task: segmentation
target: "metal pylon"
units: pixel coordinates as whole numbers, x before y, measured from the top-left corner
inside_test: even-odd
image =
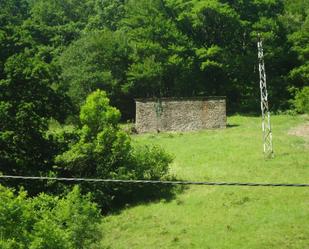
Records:
[[[270,115],[268,102],[268,98],[266,80],[266,76],[264,60],[264,56],[263,52],[262,41],[259,36],[257,45],[258,49],[259,69],[260,82],[261,104],[262,119],[263,141],[263,146],[264,154],[265,158],[272,158],[274,154],[273,153],[272,131],[271,128]]]

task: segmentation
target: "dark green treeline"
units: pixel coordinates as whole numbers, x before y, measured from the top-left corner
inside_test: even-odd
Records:
[[[7,99],[11,91],[18,102],[30,98],[32,104],[44,106],[34,111],[41,117],[52,117],[64,120],[69,112],[76,113],[88,94],[98,88],[105,90],[114,105],[120,108],[125,118],[133,118],[133,97],[149,97],[223,95],[228,96],[229,111],[250,111],[258,109],[258,76],[256,42],[258,32],[264,39],[268,79],[272,110],[288,108],[288,100],[293,89],[303,87],[308,81],[309,67],[308,63],[309,3],[305,0],[288,0],[284,1],[268,0],[204,0],[81,0],[0,0],[0,61],[1,97],[5,105],[9,104]]]

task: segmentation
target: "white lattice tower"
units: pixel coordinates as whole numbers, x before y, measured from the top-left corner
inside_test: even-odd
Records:
[[[259,70],[260,82],[261,104],[262,119],[263,141],[264,156],[267,158],[272,158],[273,156],[273,151],[272,132],[271,128],[270,115],[268,102],[268,98],[266,80],[266,76],[264,60],[264,56],[263,52],[262,41],[259,36],[257,45],[258,47]]]

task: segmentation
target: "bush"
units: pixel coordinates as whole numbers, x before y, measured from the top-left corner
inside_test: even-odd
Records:
[[[164,151],[161,147],[155,146],[135,146],[132,151],[132,169],[135,173],[134,178],[144,179],[159,180],[163,177],[168,175],[169,165],[172,161],[172,157]]]
[[[297,92],[294,100],[293,103],[297,112],[301,113],[305,113],[309,114],[309,87],[307,86],[305,87],[304,87],[299,91]]]
[[[79,137],[76,142],[70,145],[67,151],[57,157],[56,161],[65,171],[73,176],[84,177],[111,177],[116,174],[120,168],[125,166],[129,160],[131,147],[129,136],[123,131],[119,129],[118,124],[120,117],[120,112],[116,109],[109,106],[109,101],[104,92],[98,90],[89,96],[84,106],[82,106],[80,116],[81,128],[76,131]]]
[[[66,176],[97,178],[128,179],[159,179],[166,176],[168,172],[168,165],[172,160],[170,156],[161,149],[157,147],[134,148],[131,143],[131,139],[127,133],[121,130],[118,123],[120,119],[120,112],[115,108],[109,106],[109,100],[103,91],[97,90],[88,96],[86,103],[81,107],[80,118],[81,127],[78,129],[79,139],[69,147],[69,149],[56,158],[56,162]],[[133,189],[132,185],[109,184],[97,183],[82,183],[80,186],[84,192],[92,192],[97,202],[102,206],[111,208],[115,199],[119,200],[124,199],[124,195],[128,195],[132,193]]]
[[[42,194],[34,198],[27,198],[27,193],[21,190],[17,195],[11,190],[0,185],[0,248],[7,249],[72,249],[95,248],[95,241],[99,236],[98,222],[100,215],[96,205],[90,201],[89,196],[82,196],[77,186],[64,198],[53,197],[45,194]]]

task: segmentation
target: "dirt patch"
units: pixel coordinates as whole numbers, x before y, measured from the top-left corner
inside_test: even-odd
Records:
[[[298,126],[292,129],[287,133],[290,135],[292,135],[307,138],[305,139],[309,139],[309,123],[306,123],[306,124]]]

